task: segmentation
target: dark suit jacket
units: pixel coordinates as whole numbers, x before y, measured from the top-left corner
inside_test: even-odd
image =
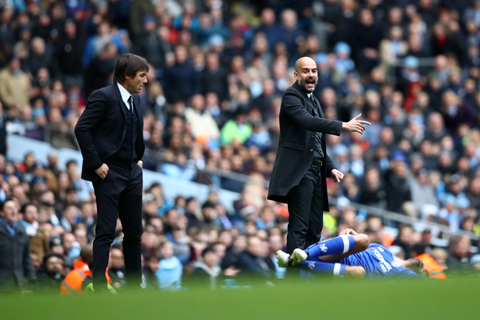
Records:
[[[18,226],[15,235],[12,237],[3,224],[0,224],[0,292],[2,289],[20,287],[21,290],[31,280],[36,280],[35,270],[30,255],[30,244],[29,237],[26,233],[24,226],[20,224]]]
[[[119,91],[116,82],[93,93],[90,97],[85,110],[76,125],[75,130],[75,134],[83,157],[82,178],[86,180],[93,181],[100,177],[94,172],[97,169],[119,150],[124,140],[127,128],[125,121],[127,109]],[[145,146],[143,138],[143,115],[139,113],[140,103],[140,99],[137,94],[133,94],[134,111],[136,112],[138,119],[138,137],[136,144],[137,161],[143,157]]]
[[[280,136],[277,154],[273,169],[269,187],[268,199],[281,202],[287,202],[287,194],[293,187],[297,186],[313,162],[316,132],[320,132],[325,133],[322,137],[322,148],[325,156],[321,170],[322,174],[323,193],[324,201],[324,212],[329,210],[326,182],[326,178],[335,167],[333,163],[326,153],[326,141],[325,134],[340,135],[342,128],[342,121],[324,119],[323,111],[319,108],[321,117],[315,117],[313,102],[299,85],[296,83],[287,89],[282,99],[281,108],[279,117],[280,125]]]

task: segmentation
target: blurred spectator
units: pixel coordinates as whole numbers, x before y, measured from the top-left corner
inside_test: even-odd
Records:
[[[199,76],[188,59],[188,53],[186,48],[182,46],[175,47],[175,64],[167,69],[164,78],[164,88],[166,95],[167,102],[172,102],[178,99],[187,100],[195,94],[200,92]]]
[[[185,110],[185,117],[187,121],[191,124],[192,128],[192,133],[194,138],[210,140],[218,140],[220,136],[220,132],[216,123],[209,110],[205,108],[205,100],[203,96],[198,93],[191,98],[190,107]]]
[[[20,62],[18,58],[12,55],[8,60],[8,65],[0,71],[0,98],[6,110],[11,111],[14,115],[18,115],[18,112],[22,111],[23,107],[28,104],[29,94],[30,80],[26,74],[20,69]]]
[[[407,178],[407,168],[406,164],[403,160],[401,153],[395,156],[392,162],[392,169],[387,172],[386,182],[387,200],[387,210],[394,211],[398,212],[402,204],[407,201],[411,201],[411,190]]]
[[[211,284],[214,284],[216,279],[220,274],[221,270],[218,264],[218,259],[217,255],[215,251],[212,247],[206,247],[202,252],[202,257],[201,255],[202,260],[197,261],[194,265],[193,274],[196,278],[201,279],[209,279]]]
[[[472,271],[472,267],[470,263],[470,255],[469,250],[471,243],[470,239],[468,237],[464,237],[458,236],[451,239],[450,244],[450,248],[451,252],[446,260],[446,263],[450,272],[467,271]]]
[[[58,292],[61,283],[65,277],[62,273],[63,269],[64,257],[56,253],[50,253],[45,255],[43,259],[43,264],[39,268],[36,274],[37,276],[37,283],[40,290],[48,290]]]
[[[49,240],[44,229],[43,225],[40,225],[38,221],[38,210],[36,206],[31,203],[27,203],[21,207],[20,213],[21,213],[23,218],[21,222],[24,227],[27,234],[30,238],[30,250],[35,252],[38,256],[39,260],[42,261],[45,253],[49,251]]]
[[[242,274],[247,274],[263,277],[270,277],[275,270],[274,263],[269,256],[268,258],[262,247],[263,246],[262,242],[259,237],[255,236],[251,236],[248,238],[246,250],[239,255],[237,266],[242,272]]]
[[[166,241],[161,244],[159,249],[161,255],[161,259],[159,263],[159,267],[156,273],[159,288],[165,290],[177,290],[181,288],[181,280],[183,269],[182,265],[180,261],[177,257],[173,256],[173,247],[172,242]]]
[[[34,268],[30,255],[30,246],[28,236],[23,225],[19,223],[18,208],[18,203],[13,200],[7,199],[2,205],[0,209],[0,243],[2,247],[0,262],[0,291],[12,291],[16,289],[25,290],[29,290],[29,284],[33,285],[33,283],[36,279]]]
[[[112,248],[110,252],[110,258],[109,262],[108,273],[110,277],[112,282],[112,286],[116,289],[120,289],[126,285],[126,273],[124,263],[124,256],[122,250],[116,248]]]

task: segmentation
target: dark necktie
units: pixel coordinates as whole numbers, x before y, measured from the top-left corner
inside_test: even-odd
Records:
[[[321,117],[321,115],[317,105],[315,101],[315,99],[313,95],[313,92],[310,97],[311,100],[314,107],[313,108],[316,115],[316,116]]]
[[[128,100],[129,108],[131,113],[132,112],[133,114],[133,105],[132,96],[130,96]]]

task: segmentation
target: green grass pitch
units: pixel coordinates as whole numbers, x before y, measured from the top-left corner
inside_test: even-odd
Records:
[[[272,286],[265,285],[263,281],[253,282],[251,289],[222,289],[220,284],[215,290],[190,283],[186,289],[176,292],[151,291],[139,292],[122,292],[117,295],[102,294],[78,296],[60,296],[52,294],[33,294],[26,296],[0,296],[0,320],[29,319],[80,319],[84,320],[97,319],[130,319],[134,320],[153,319],[240,319],[244,320],[257,319],[304,319],[308,320],[325,319],[380,319],[384,320],[399,319],[448,319],[453,320],[480,319],[480,276],[452,280],[386,281],[349,281],[338,279],[324,279],[310,283],[289,281],[277,282]]]

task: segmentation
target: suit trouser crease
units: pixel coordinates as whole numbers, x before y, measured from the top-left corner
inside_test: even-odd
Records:
[[[125,259],[125,267],[128,279],[130,284],[141,283],[141,238],[143,231],[141,211],[142,213],[142,195],[143,181],[142,170],[138,165],[134,164],[131,170],[129,168],[110,165],[107,177],[103,180],[99,180],[94,183],[94,188],[96,197],[98,217],[96,229],[96,236],[93,245],[93,270],[92,274],[94,283],[106,283],[105,271],[108,265],[110,248],[115,238],[115,231],[118,216],[122,224],[124,237],[122,245]]]
[[[323,195],[322,180],[319,167],[312,165],[301,180],[299,184],[289,191],[288,198],[289,222],[287,240],[287,253],[292,253],[295,248],[299,248],[304,249],[320,240],[323,226]]]

